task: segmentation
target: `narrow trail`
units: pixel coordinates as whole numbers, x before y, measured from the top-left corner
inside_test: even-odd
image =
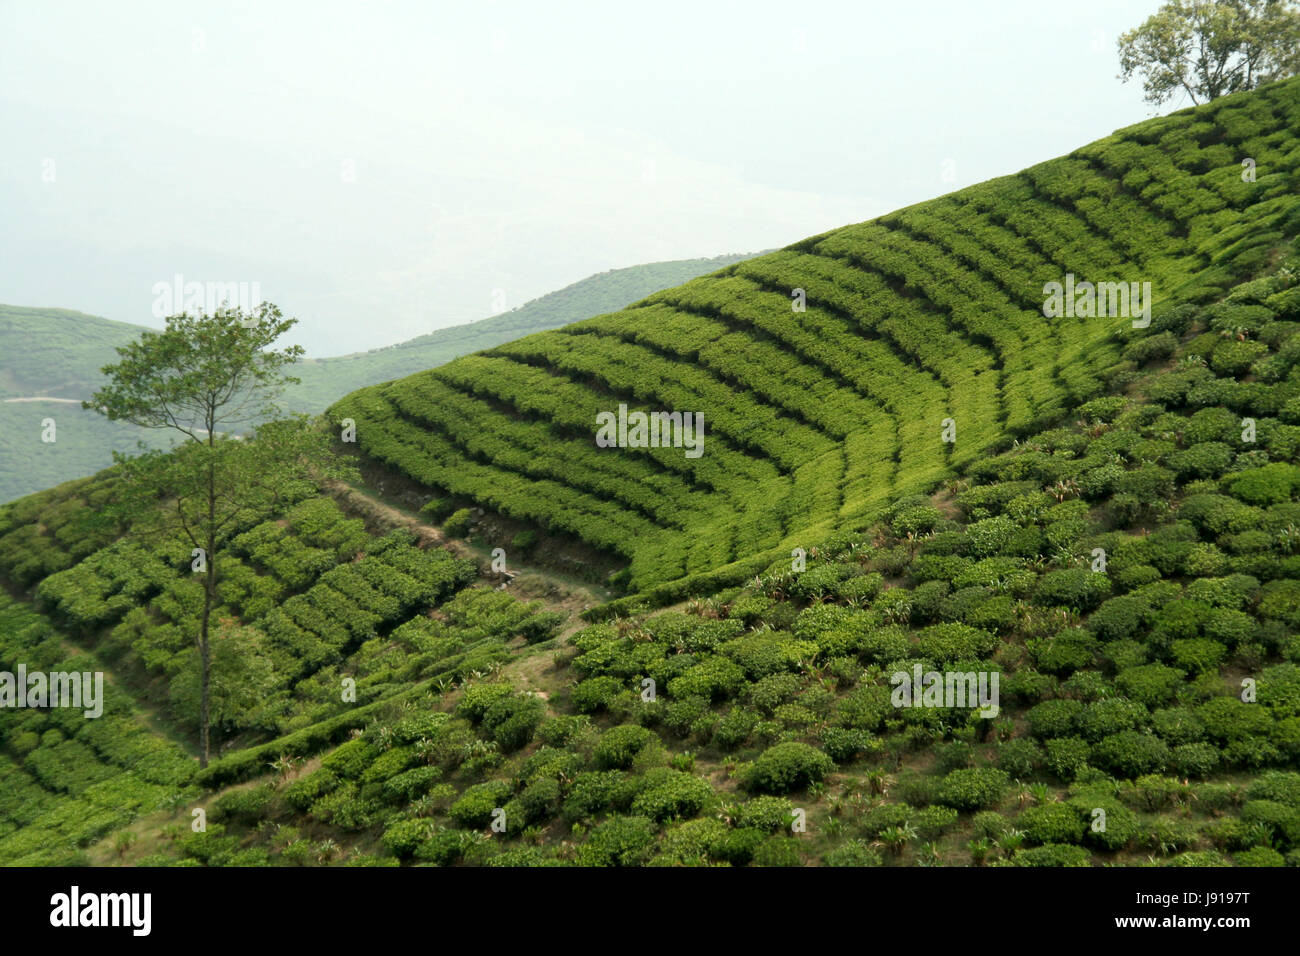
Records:
[[[18,397],[3,399],[3,403],[26,403],[47,402],[67,404],[80,405],[82,400],[78,399],[65,398],[46,396],[34,396],[30,397]]]
[[[605,602],[612,596],[609,591],[597,585],[551,571],[512,563],[508,564],[510,575],[507,579],[492,569],[490,549],[472,545],[461,539],[449,537],[440,529],[424,522],[415,513],[342,481],[331,480],[324,483],[324,489],[348,515],[362,519],[369,530],[390,530],[401,527],[411,531],[423,546],[444,549],[457,557],[476,561],[482,576],[521,600],[541,602],[546,610],[562,612],[570,617],[559,637],[564,638],[586,626],[578,616],[582,611]]]

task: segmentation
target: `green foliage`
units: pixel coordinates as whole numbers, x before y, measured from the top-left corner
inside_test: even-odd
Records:
[[[944,777],[937,794],[938,802],[962,811],[993,808],[1001,801],[1009,784],[1009,778],[1003,771],[991,768],[956,769]]]
[[[834,762],[823,752],[806,744],[795,742],[787,742],[770,747],[744,769],[741,780],[748,789],[778,794],[800,789],[819,781],[834,770]]]
[[[635,756],[656,739],[653,732],[641,726],[628,724],[615,727],[602,734],[593,755],[598,765],[603,769],[625,769],[630,767]]]

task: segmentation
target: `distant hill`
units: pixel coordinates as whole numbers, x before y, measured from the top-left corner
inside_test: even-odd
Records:
[[[95,472],[111,464],[113,450],[131,451],[139,440],[163,442],[167,436],[108,421],[78,405],[101,384],[100,368],[117,359],[115,348],[138,337],[147,328],[67,310],[0,305],[0,503]],[[305,361],[296,372],[303,382],[284,395],[284,406],[291,412],[319,413],[341,396],[369,385],[389,381],[531,333],[555,328],[592,315],[613,311],[650,294],[746,259],[743,254],[644,264],[604,272],[552,292],[504,314],[427,334],[400,344],[363,353]],[[42,441],[45,420],[55,419],[54,443]]]
[[[80,407],[80,400],[90,395],[101,380],[99,368],[116,358],[115,348],[136,338],[145,328],[68,310],[0,305],[0,501],[7,501],[40,489],[93,473],[112,463],[112,450],[132,450],[141,439],[159,443],[164,437],[129,425],[111,422]],[[46,427],[52,418],[53,433]]]
[[[345,394],[365,386],[399,378],[443,364],[462,356],[536,332],[557,328],[581,319],[617,310],[648,295],[749,258],[749,254],[653,263],[603,272],[540,297],[504,314],[462,325],[439,330],[387,348],[306,362],[294,372],[303,382],[286,394],[286,405],[292,410],[316,414]]]

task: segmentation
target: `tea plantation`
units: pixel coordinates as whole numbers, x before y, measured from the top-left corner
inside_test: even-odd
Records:
[[[440,501],[482,508],[586,543],[627,563],[611,583],[665,601],[739,582],[789,550],[846,527],[859,527],[894,496],[919,490],[979,459],[1006,436],[1025,438],[1104,390],[1100,372],[1118,360],[1122,319],[1044,319],[1044,284],[1071,274],[1094,281],[1150,282],[1158,311],[1212,301],[1264,264],[1274,244],[1297,229],[1299,87],[1291,82],[1130,127],[1064,158],[733,265],[617,312],[508,343],[408,378],[358,391],[330,407],[332,421],[353,420],[361,449],[422,485]],[[632,409],[701,412],[706,420],[707,452],[688,459],[679,448],[629,448],[614,456],[593,444],[595,415],[624,403]],[[1242,158],[1255,159],[1258,176],[1243,182]],[[938,440],[948,419],[956,441]]]
[[[302,489],[276,514],[249,513],[220,574],[230,680],[217,701],[219,758],[201,772],[192,760],[192,634],[200,596],[185,552],[146,550],[122,527],[88,533],[80,518],[114,496],[113,470],[0,507],[0,671],[22,661],[109,671],[110,703],[98,722],[58,711],[0,710],[0,862],[165,865],[1300,866],[1300,136],[1300,80],[1138,125],[1053,162],[732,266],[614,313],[521,340],[341,400],[329,412],[334,428],[352,418],[369,485],[384,487],[405,519],[383,522],[331,488]],[[1157,294],[1152,320],[1044,318],[1042,286],[1069,273],[1096,281],[1150,281]],[[706,450],[596,448],[594,415],[618,406],[704,412]],[[618,565],[611,583],[627,593],[573,616],[539,580],[560,546]],[[996,706],[899,706],[896,673],[976,673],[998,681]],[[527,587],[464,555],[499,546],[534,563]],[[1256,181],[1243,181],[1242,158],[1257,160]]]

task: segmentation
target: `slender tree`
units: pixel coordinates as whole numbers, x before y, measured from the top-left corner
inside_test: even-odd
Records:
[[[1119,37],[1120,78],[1127,82],[1137,75],[1142,78],[1146,101],[1158,106],[1183,91],[1195,105],[1228,93],[1252,89],[1261,84],[1295,74],[1300,68],[1300,11],[1292,0],[1170,0],[1140,26]]]
[[[285,372],[303,354],[299,345],[273,351],[272,344],[296,323],[268,302],[252,312],[224,306],[211,315],[176,315],[168,318],[163,332],[144,332],[139,340],[116,350],[122,360],[101,370],[110,382],[83,405],[116,420],[177,433],[181,442],[171,450],[146,450],[132,457],[117,455],[122,479],[111,519],[140,536],[182,537],[192,548],[192,570],[202,575],[203,604],[196,635],[200,766],[209,763],[212,708],[212,614],[218,606],[219,556],[232,537],[258,517],[315,492],[319,480],[351,477],[351,468],[332,452],[328,434],[303,417],[270,422],[281,412],[275,401],[285,386],[299,381]],[[265,421],[246,440],[233,433]]]

